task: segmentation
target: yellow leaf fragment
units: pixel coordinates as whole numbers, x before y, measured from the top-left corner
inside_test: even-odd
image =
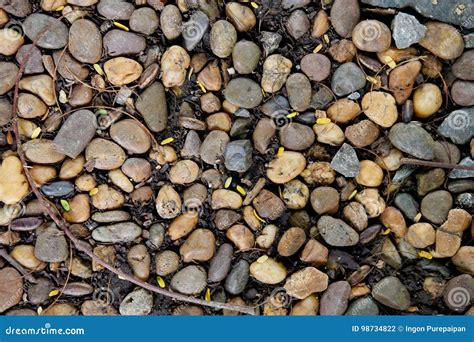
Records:
[[[420,212],[414,217],[413,221],[416,223],[418,223],[420,220],[422,216],[421,212]]]
[[[316,124],[321,125],[323,125],[331,123],[331,119],[329,118],[317,118],[316,123]]]
[[[313,51],[313,53],[318,53],[323,47],[322,43],[321,45],[320,43]]]
[[[228,177],[225,182],[224,186],[225,188],[229,188],[230,184],[231,186],[232,181],[232,177]]]
[[[116,22],[114,21],[113,23],[116,27],[128,32],[129,30],[130,29],[126,26],[118,22]]]
[[[299,113],[297,112],[292,112],[291,114],[290,112],[287,116],[287,118],[293,118],[299,115]]]
[[[397,65],[395,61],[389,56],[385,56],[384,60],[387,65],[392,69],[394,69]]]
[[[392,229],[388,228],[381,234],[386,235],[390,234],[391,230]]]
[[[260,221],[264,223],[266,222],[263,218],[259,216],[255,209],[253,211],[254,216]]]
[[[102,68],[99,64],[94,64],[93,66],[96,72],[101,76],[105,75],[104,74],[104,72]]]
[[[348,200],[349,200],[353,199],[356,195],[357,194],[357,190],[354,190],[350,195],[348,198]]]
[[[259,7],[259,5],[255,2],[251,2],[251,6],[255,9],[258,9]]]
[[[419,251],[418,254],[419,257],[424,258],[430,260],[433,258],[432,254],[430,252],[424,251]]]
[[[277,156],[280,157],[283,155],[285,149],[283,148],[285,147],[279,147],[279,148],[277,152]]]
[[[211,301],[211,293],[210,288],[207,288],[205,295],[205,299],[208,303],[209,302]]]
[[[100,190],[96,187],[92,189],[91,189],[89,193],[90,196],[92,196],[96,195],[99,191]]]
[[[157,282],[158,284],[161,288],[165,288],[166,284],[163,278],[159,276],[157,276]]]
[[[161,146],[169,144],[174,141],[174,138],[170,137],[171,138],[167,138],[160,142],[160,145],[163,145]]]
[[[196,81],[196,83],[200,88],[203,93],[207,93],[207,89],[205,87],[200,81]]]
[[[55,289],[55,290],[50,291],[48,295],[49,297],[53,297],[58,295],[59,294],[59,290]]]
[[[263,255],[259,257],[256,261],[257,263],[261,264],[265,262],[265,261],[269,259],[270,258],[266,255]]]
[[[61,199],[60,202],[61,205],[66,212],[70,211],[71,210],[70,205],[68,201],[64,199]]]
[[[238,185],[237,184],[236,189],[240,194],[244,196],[246,195],[246,191],[245,190],[242,186]]]
[[[32,132],[31,137],[31,139],[35,139],[39,137],[37,136],[39,136],[41,132],[41,128],[39,127],[38,127]]]

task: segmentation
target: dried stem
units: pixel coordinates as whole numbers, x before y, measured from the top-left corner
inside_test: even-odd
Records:
[[[33,275],[32,275],[22,266],[14,259],[10,256],[4,248],[0,248],[0,256],[4,258],[9,264],[15,268],[23,275],[25,279],[32,283],[37,283],[37,281]]]
[[[65,234],[73,244],[76,249],[86,254],[95,262],[99,264],[119,277],[147,290],[179,301],[191,303],[192,304],[206,306],[218,309],[225,309],[251,315],[257,314],[256,308],[247,306],[230,304],[204,300],[169,291],[142,281],[133,277],[132,275],[125,273],[102,260],[92,251],[90,246],[85,242],[78,239],[68,228],[68,224],[58,212],[57,208],[45,199],[35,184],[30,174],[25,155],[21,147],[21,138],[19,133],[17,112],[18,108],[19,83],[24,71],[27,62],[31,55],[35,42],[49,29],[46,26],[38,35],[21,63],[16,79],[15,84],[12,108],[13,119],[12,128],[14,132],[18,155],[22,163],[25,175],[32,191],[43,206],[47,213],[56,224]],[[5,251],[4,254],[8,257],[9,262],[13,261]]]
[[[402,164],[406,164],[420,166],[434,167],[450,169],[456,169],[463,170],[474,171],[474,166],[450,164],[446,163],[429,161],[417,159],[407,158],[402,158],[401,160]]]

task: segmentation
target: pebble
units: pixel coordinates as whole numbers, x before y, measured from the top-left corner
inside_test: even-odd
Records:
[[[309,190],[307,186],[299,180],[295,179],[285,183],[282,193],[282,199],[286,206],[290,209],[303,209],[306,205],[308,201],[309,197]]]
[[[89,219],[91,210],[90,211],[89,196],[86,194],[79,194],[68,200],[71,209],[68,211],[63,213],[63,216],[66,221],[72,223],[81,223],[86,221]]]
[[[57,72],[63,77],[69,80],[75,80],[77,79],[82,81],[87,78],[89,74],[89,70],[76,60],[68,53],[64,51],[64,52],[57,51],[53,53],[53,59],[55,64],[57,68]]]
[[[103,47],[102,37],[98,28],[92,21],[85,19],[79,19],[74,22],[71,27],[69,33],[69,50],[72,56],[81,62],[91,64],[96,63],[100,60],[102,53],[102,45]],[[88,37],[88,39],[84,39],[84,37]]]
[[[71,182],[65,181],[59,181],[41,186],[41,191],[45,196],[55,198],[64,197],[66,198],[71,196],[74,192],[74,186]]]
[[[103,223],[109,223],[120,222],[129,220],[131,216],[128,212],[120,210],[110,210],[112,211],[99,212],[95,212],[92,216],[91,218],[96,222]]]
[[[250,275],[258,281],[262,283],[272,285],[277,284],[283,281],[286,277],[287,271],[284,265],[274,259],[270,257],[263,262],[259,262],[255,261],[250,266]]]
[[[181,13],[177,7],[173,5],[166,5],[161,12],[160,17],[161,29],[166,38],[170,40],[173,40],[177,38],[181,35],[183,28],[182,18]]]
[[[7,205],[15,204],[21,201],[28,193],[29,187],[26,177],[25,177],[22,164],[19,158],[14,155],[4,158],[0,166],[0,201]]]
[[[34,284],[28,288],[28,301],[34,305],[39,305],[45,303],[49,298],[49,294],[54,288],[54,284],[49,280],[45,278],[38,278],[36,284]]]
[[[10,253],[10,256],[22,266],[34,272],[39,271],[45,268],[47,264],[36,257],[34,253],[34,246],[28,245],[16,245]]]
[[[65,156],[55,150],[54,146],[53,141],[46,139],[34,139],[22,144],[22,148],[25,154],[26,158],[32,162],[40,164],[54,164],[64,160]]]
[[[349,316],[374,316],[379,315],[379,309],[375,301],[370,297],[364,297],[354,300],[350,305],[345,314]]]
[[[379,52],[387,50],[390,46],[391,42],[391,32],[389,28],[383,23],[379,21],[375,20],[365,20],[358,23],[354,28],[352,32],[352,40],[355,46],[360,50],[370,52]]]
[[[378,187],[382,183],[384,175],[382,168],[372,161],[368,160],[361,160],[359,166],[360,164],[360,171],[355,180],[358,184],[369,187]]]
[[[262,31],[259,40],[262,45],[264,49],[264,55],[267,56],[274,52],[279,46],[282,40],[282,35],[276,32]]]
[[[131,154],[141,154],[146,152],[150,149],[151,145],[150,137],[142,126],[136,121],[132,119],[125,119],[113,124],[110,128],[110,137],[117,143],[124,148]]]
[[[194,229],[198,222],[198,215],[190,215],[188,212],[175,218],[170,224],[168,230],[168,234],[172,240],[176,240],[182,238],[188,234]]]
[[[464,41],[459,31],[451,25],[440,22],[427,22],[426,24],[427,31],[423,38],[419,42],[420,45],[438,57],[447,60],[451,60],[459,57],[463,53],[464,47]]]
[[[359,240],[359,236],[357,232],[343,221],[339,219],[336,219],[330,216],[322,216],[318,221],[317,225],[320,233],[325,242],[332,246],[339,247],[344,247],[356,245]]]
[[[33,13],[26,18],[22,25],[22,27],[26,35],[31,41],[35,41],[35,44],[42,48],[49,49],[62,49],[68,42],[68,27],[62,22],[53,17],[39,13]]]
[[[265,92],[270,93],[274,93],[279,91],[285,83],[287,78],[290,73],[293,63],[288,59],[283,56],[278,54],[274,54],[266,58],[263,67],[263,71],[261,83],[262,88]]]
[[[219,20],[213,24],[210,33],[210,46],[213,53],[220,58],[225,58],[231,55],[233,48],[237,41],[237,32],[235,28],[232,24],[225,20]]]
[[[188,160],[182,160],[178,162],[170,169],[169,176],[170,181],[175,184],[189,184],[195,181],[199,175],[200,170],[198,165],[194,161]]]
[[[125,222],[121,223],[118,223],[106,226],[100,226],[92,231],[92,238],[97,241],[105,243],[123,243],[132,242],[140,236],[142,232],[141,228],[133,222]]]
[[[216,212],[216,215],[214,219],[214,222],[216,226],[219,230],[225,230],[229,228],[241,219],[241,215],[233,210],[221,209]]]
[[[396,102],[394,97],[388,93],[376,91],[373,91],[368,93],[363,97],[361,105],[362,109],[369,119],[380,126],[388,128],[392,126],[396,122],[398,118],[398,111],[396,106]]]
[[[168,124],[168,115],[166,97],[164,88],[162,84],[158,82],[156,82],[151,85],[140,95],[135,104],[136,108],[143,117],[148,128],[153,132],[160,132],[166,129]]]
[[[21,300],[23,295],[23,278],[14,268],[10,267],[5,267],[0,270],[0,277],[2,286],[2,290],[0,294],[0,313],[2,313],[18,304]]]
[[[0,62],[0,76],[2,80],[2,84],[0,86],[0,95],[4,95],[14,87],[15,83],[16,76],[19,70],[17,66],[13,63],[9,62]],[[4,54],[6,53],[2,53],[0,49],[0,53]]]
[[[328,78],[330,74],[331,64],[330,60],[324,55],[316,53],[311,53],[313,54],[308,54],[303,57],[300,63],[301,69],[304,74],[306,74],[311,81],[320,82]]]
[[[139,183],[143,182],[150,178],[152,173],[151,165],[146,159],[138,158],[128,158],[124,163],[121,168],[121,169],[125,175],[133,180],[134,182]]]
[[[315,38],[319,38],[325,34],[329,29],[330,21],[329,23],[329,18],[326,12],[322,9],[320,10],[319,10],[314,19],[311,34],[311,36]]]
[[[71,114],[64,123],[53,141],[55,149],[59,152],[68,156],[71,158],[76,158],[79,154],[83,152],[86,147],[95,134],[97,127],[96,116],[90,110],[80,110]]]
[[[349,94],[365,86],[366,82],[365,74],[363,72],[357,65],[351,62],[343,64],[336,69],[332,77],[331,82],[331,87],[334,92],[337,96],[344,96]]]
[[[474,66],[474,55],[473,50],[466,50],[456,61],[452,67],[452,71],[455,76],[460,79],[465,80],[474,81],[474,74],[473,70]]]
[[[328,258],[329,250],[322,244],[318,241],[313,239],[309,239],[300,255],[300,260],[307,263],[311,264],[313,266],[321,266],[327,264]]]
[[[389,138],[392,144],[401,151],[421,159],[430,160],[434,159],[434,141],[430,134],[417,124],[413,123],[397,123],[390,129]]]
[[[106,140],[102,138],[96,138],[90,142],[86,149],[85,156],[87,161],[93,161],[94,168],[101,170],[112,170],[120,167],[124,162],[126,158],[126,155],[123,149],[117,144],[111,141]]]
[[[208,282],[212,283],[219,282],[225,279],[230,270],[233,253],[233,249],[232,245],[226,243],[221,245],[218,250],[215,256],[211,260],[208,273]],[[248,272],[248,263],[247,265],[247,274]]]
[[[330,12],[331,23],[335,30],[337,34],[344,38],[350,37],[354,28],[359,21],[360,17],[360,13],[359,2],[356,0],[335,0]]]
[[[281,256],[288,257],[295,254],[305,243],[306,237],[305,231],[301,228],[297,227],[291,227],[284,232],[278,244],[277,248],[278,252]]]
[[[111,59],[104,63],[104,71],[109,81],[113,85],[118,86],[122,86],[133,82],[137,80],[142,74],[143,68],[139,63],[134,60],[128,58],[122,57],[118,57]],[[165,69],[162,61],[163,70]],[[165,79],[163,76],[163,81]]]
[[[204,229],[195,229],[190,235],[185,242],[181,245],[180,250],[180,254],[184,262],[204,262],[210,260],[214,256],[215,250],[215,239],[214,235],[210,230]]]
[[[231,2],[226,4],[225,8],[225,12],[227,16],[232,23],[234,25],[238,32],[246,32],[251,30],[256,24],[256,17],[252,10],[248,7],[241,4],[237,2]]]
[[[225,165],[228,170],[232,171],[241,172],[245,172],[249,170],[252,165],[253,161],[252,156],[252,143],[248,140],[235,140],[227,144],[224,155]]]
[[[124,197],[121,192],[118,191],[106,184],[102,184],[97,187],[98,191],[92,198],[92,205],[96,208],[102,210],[118,209],[123,205],[124,201]]]
[[[305,111],[310,106],[312,91],[311,85],[309,80],[304,74],[300,73],[294,73],[287,78],[285,86],[288,96],[290,104],[293,110],[300,112]]]
[[[90,88],[81,84],[78,84],[73,86],[71,92],[70,92],[68,101],[69,103],[72,107],[78,107],[83,106],[89,104],[92,100],[93,94],[93,90]]]
[[[239,260],[232,268],[229,273],[227,277],[226,276],[225,287],[226,291],[233,295],[238,295],[242,293],[247,285],[249,278],[249,265],[247,261],[243,260]]]
[[[43,100],[46,104],[50,106],[55,105],[56,98],[54,88],[54,83],[51,77],[47,75],[36,75],[22,78],[19,84],[19,88],[30,92],[36,95]]]
[[[407,193],[398,193],[395,197],[394,203],[403,213],[406,216],[410,219],[413,220],[418,213],[419,209],[419,206],[415,199],[409,194]]]
[[[407,48],[412,45],[419,42],[425,35],[427,28],[418,21],[415,16],[411,15],[401,12],[399,12],[394,18],[391,25],[392,29],[393,37],[397,48],[402,49]]]
[[[474,82],[470,82],[461,80],[456,80],[453,84],[451,88],[451,96],[456,104],[463,106],[474,106]]]
[[[120,304],[119,309],[120,314],[124,316],[143,316],[148,315],[152,311],[153,305],[153,297],[152,293],[142,288],[140,288],[129,293],[123,300]],[[101,0],[101,4],[102,2],[105,0]]]
[[[334,146],[339,146],[343,144],[345,138],[344,133],[340,127],[336,124],[331,122],[330,123],[321,125],[316,123],[313,127],[313,130],[316,134],[318,142]]]
[[[411,302],[410,294],[406,288],[400,280],[396,277],[392,276],[389,276],[384,278],[374,285],[372,289],[372,294],[373,298],[382,304],[391,308],[398,310],[406,310],[410,306]]]
[[[421,71],[422,65],[419,61],[412,61],[397,67],[390,73],[389,80],[389,87],[392,92],[397,104],[404,104],[410,96],[412,92],[413,86],[415,82],[417,77]]]
[[[256,238],[256,242],[259,247],[266,249],[270,248],[274,241],[278,232],[278,227],[274,225],[267,225],[261,230],[261,234]]]
[[[108,32],[104,35],[103,42],[104,48],[106,53],[110,56],[114,57],[119,56],[130,55],[134,55],[142,53],[146,47],[146,43],[145,38],[134,33],[128,32],[121,30],[116,29]]]
[[[435,242],[435,238],[436,233],[432,225],[428,223],[417,223],[410,226],[407,233],[406,237],[406,241],[416,248],[425,248],[431,245]]]
[[[474,171],[470,170],[453,169],[449,174],[448,177],[452,179],[466,178],[470,178],[474,177]],[[474,160],[469,157],[467,157],[462,160],[461,161],[458,165],[473,166],[474,166]]]
[[[24,70],[24,74],[35,74],[44,72],[44,68],[42,60],[42,55],[40,49],[35,45],[31,44],[27,44],[20,47],[17,52],[15,58],[18,63],[24,63],[25,65]]]
[[[282,155],[278,156],[269,163],[267,170],[267,177],[273,182],[279,184],[283,184],[288,182],[299,175],[306,167],[306,160],[302,153],[290,151],[284,151]]]
[[[245,78],[235,78],[230,81],[224,91],[225,99],[235,105],[243,108],[250,109],[257,107],[261,103],[262,99],[262,94],[260,86],[252,80]],[[262,85],[263,87],[263,80]]]
[[[425,83],[416,89],[413,95],[413,105],[415,116],[422,119],[427,118],[431,116],[437,112],[440,108],[442,104],[442,94],[440,88],[434,84],[430,83]]]
[[[360,232],[367,228],[368,224],[368,219],[367,214],[362,204],[355,202],[351,202],[343,208],[343,216],[345,220]]]
[[[166,276],[173,273],[178,269],[180,261],[180,256],[176,253],[170,250],[166,250],[156,255],[155,263],[156,267],[156,271],[157,275],[162,276]]]
[[[338,282],[331,283],[323,294],[321,298],[320,305],[320,315],[325,316],[332,316],[343,315],[347,309],[351,292],[351,288],[350,284],[346,281],[336,281]]]
[[[172,277],[170,285],[172,289],[180,293],[187,295],[193,295],[198,294],[203,291],[206,286],[206,281],[207,277],[206,272],[202,267],[192,265],[186,267],[182,269],[178,272]]]
[[[361,109],[358,103],[346,98],[342,99],[336,101],[328,108],[326,113],[328,117],[332,120],[337,123],[346,123],[351,121],[361,113]]]
[[[387,207],[380,216],[380,221],[385,227],[389,229],[398,237],[402,237],[406,235],[407,231],[407,226],[403,215],[401,211],[394,207]]]
[[[352,146],[348,144],[344,143],[338,151],[331,161],[331,168],[346,177],[351,177],[349,178],[356,177],[359,173],[360,167],[358,158],[356,152]]]
[[[135,8],[134,8],[133,4],[128,2],[124,0],[100,0],[97,6],[97,9],[100,14],[108,19],[115,20],[129,20]]]
[[[148,7],[142,7],[134,10],[131,15],[129,21],[130,28],[134,31],[141,33],[145,35],[150,35],[154,33],[157,29],[159,25],[159,20],[158,16],[154,10]]]
[[[251,41],[243,40],[239,40],[235,45],[232,52],[232,59],[233,65],[236,70],[239,74],[250,74],[257,68],[261,53],[260,49],[258,45]],[[227,5],[236,4],[238,3],[230,3]]]
[[[290,15],[286,23],[286,28],[289,34],[296,40],[300,38],[305,35],[308,31],[310,27],[310,23],[307,14],[302,10],[294,10]]]
[[[459,144],[464,144],[468,143],[470,139],[474,136],[474,107],[470,107],[456,110],[450,113],[444,120],[438,128],[438,133],[442,135],[443,137],[451,139],[454,143]]]
[[[474,272],[474,248],[471,246],[462,246],[453,257],[452,260],[453,264],[462,272],[464,272],[468,273],[472,275]]]
[[[306,267],[294,273],[289,277],[287,279],[284,285],[284,289],[286,290],[287,294],[298,299],[303,299],[314,293],[322,292],[326,290],[328,286],[328,276],[324,273],[320,271],[313,267]]]
[[[145,245],[133,245],[129,250],[127,254],[127,260],[131,267],[133,271],[133,275],[140,280],[145,281],[149,278],[151,261],[150,256]]]
[[[439,224],[443,223],[446,219],[449,211],[452,207],[453,203],[453,199],[451,195],[448,191],[443,190],[439,190],[430,193],[424,197],[421,203],[421,212],[424,217],[435,224]]]
[[[337,190],[331,187],[325,186],[319,187],[314,189],[311,194],[311,203],[312,207],[316,213],[320,215],[325,214],[329,214],[331,215],[337,213],[339,206],[339,198],[340,196]]]
[[[227,230],[226,236],[230,241],[234,243],[237,248],[242,251],[248,250],[254,247],[255,241],[253,233],[244,225],[236,224]]]

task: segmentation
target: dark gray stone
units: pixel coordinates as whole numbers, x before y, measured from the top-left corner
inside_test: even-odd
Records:
[[[390,129],[389,138],[392,144],[400,150],[418,158],[427,160],[431,160],[435,157],[434,148],[435,142],[429,133],[420,126],[414,123],[397,123]]]
[[[474,28],[474,21],[472,18],[474,14],[473,3],[468,1],[462,3],[464,7],[463,11],[458,7],[461,3],[457,0],[444,0],[440,1],[426,0],[362,0],[362,3],[368,4],[374,6],[388,8],[402,8],[409,7],[414,8],[417,12],[426,17],[432,18],[444,22],[455,24],[470,29]]]
[[[339,247],[344,247],[356,245],[359,240],[359,236],[357,232],[351,227],[343,221],[339,219],[336,219],[330,216],[322,216],[318,221],[317,226],[321,235],[325,242],[332,246]]]
[[[56,150],[61,153],[66,155],[71,158],[76,158],[83,151],[94,136],[97,128],[97,123],[96,116],[90,110],[78,110],[70,115],[63,124],[60,129],[53,142]]]
[[[196,11],[190,18],[187,22],[183,24],[183,28],[182,33],[185,48],[189,51],[191,51],[199,44],[209,27],[209,19],[207,15],[200,11]]]
[[[358,158],[356,152],[352,146],[346,143],[344,143],[333,158],[331,162],[331,167],[336,171],[346,177],[350,177],[351,178],[356,177],[359,173],[360,167]]]
[[[445,303],[451,310],[459,312],[463,311],[474,302],[474,279],[469,274],[463,274],[453,278],[447,283],[443,294],[443,298]]]
[[[374,285],[372,289],[372,294],[373,298],[382,304],[391,308],[399,310],[406,310],[410,306],[411,302],[410,294],[407,289],[397,277],[389,276],[384,278]]]
[[[351,292],[351,288],[350,284],[346,281],[336,281],[338,282],[331,283],[323,294],[321,298],[320,307],[320,315],[324,316],[328,316],[343,315],[347,308]]]
[[[470,178],[474,177],[474,170],[457,169],[453,169],[449,174],[448,177],[452,179],[469,178]],[[469,157],[467,157],[462,160],[461,161],[458,165],[469,166],[473,167],[474,165],[474,161]]]
[[[59,49],[64,47],[68,42],[68,29],[66,25],[56,18],[40,13],[34,13],[26,18],[22,26],[25,33],[31,41],[36,41],[37,46],[47,49]]]
[[[474,107],[467,107],[460,109],[454,111],[449,114],[438,128],[438,133],[443,136],[452,140],[456,144],[467,144],[474,135]]]
[[[336,69],[332,77],[331,83],[331,87],[334,92],[337,96],[344,96],[349,94],[365,86],[366,80],[364,72],[354,63],[349,62],[343,64]]]
[[[233,252],[233,246],[227,243],[220,246],[216,254],[212,259],[210,263],[208,274],[208,280],[210,283],[223,281],[227,275],[230,269]]]
[[[453,199],[451,195],[448,191],[443,190],[439,190],[430,193],[423,198],[421,202],[421,212],[423,216],[430,221],[436,224],[442,224],[447,218],[448,212],[452,207],[453,203]]]
[[[396,44],[397,48],[402,49],[407,48],[413,44],[418,43],[424,36],[426,32],[426,27],[419,22],[414,16],[401,12],[399,12],[394,18],[392,22],[392,36]]]
[[[364,297],[358,299],[351,303],[345,314],[349,316],[372,316],[379,315],[379,310],[378,306],[374,300],[370,297]]]
[[[100,0],[97,6],[97,9],[100,14],[108,19],[113,20],[128,20],[131,16],[135,8],[134,8],[133,4],[124,0]]]
[[[224,157],[225,159],[225,165],[227,169],[231,171],[242,172],[246,172],[251,166],[253,161],[252,156],[253,149],[252,144],[250,140],[237,140],[231,142],[227,144]]]
[[[74,193],[74,186],[71,182],[67,181],[59,181],[55,182],[43,185],[40,190],[46,196],[52,198],[67,198],[73,195]]]
[[[264,49],[264,56],[268,56],[276,50],[277,50],[282,40],[282,36],[279,34],[275,32],[266,31],[262,31],[260,36],[259,39]]]
[[[249,277],[249,266],[248,262],[244,260],[240,260],[236,265],[234,265],[226,279],[225,288],[229,293],[233,295],[237,295],[243,292],[247,284]]]
[[[112,57],[128,55],[134,55],[139,54],[145,50],[146,46],[146,42],[145,38],[134,33],[128,32],[121,30],[116,29],[108,32],[104,35],[103,42],[104,47],[107,54]]]
[[[247,109],[251,109],[258,106],[262,100],[262,94],[261,89],[259,84],[254,81],[250,79],[244,78],[235,78],[230,81],[224,91],[224,95],[227,100],[233,104]]]
[[[412,220],[413,220],[418,213],[419,211],[419,205],[416,201],[410,194],[406,193],[398,193],[395,197],[394,202],[396,207],[402,211],[405,216]]]
[[[63,232],[56,228],[54,224],[46,227],[42,227],[37,229],[37,237],[35,245],[34,253],[37,258],[42,261],[49,262],[62,262],[66,260],[69,255],[68,244],[65,237]]]
[[[143,117],[149,129],[154,132],[160,132],[167,128],[168,122],[168,114],[165,91],[163,85],[159,82],[155,82],[144,91],[139,97],[135,104],[136,108]]]

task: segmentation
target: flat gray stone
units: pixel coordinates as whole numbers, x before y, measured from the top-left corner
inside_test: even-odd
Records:
[[[37,258],[42,261],[49,262],[62,262],[66,260],[69,255],[68,244],[65,237],[63,232],[56,228],[54,224],[49,226],[37,229],[37,237],[35,245],[34,253]]]
[[[364,72],[354,63],[349,62],[343,64],[336,69],[332,77],[331,83],[331,87],[334,92],[337,96],[344,96],[349,94],[365,86],[366,80]]]
[[[97,241],[107,243],[124,243],[133,241],[141,235],[142,231],[140,227],[136,224],[132,222],[125,222],[104,226],[100,226],[93,230],[92,234],[92,238]]]
[[[473,4],[472,1],[467,1],[461,2],[458,0],[441,0],[436,1],[430,0],[362,0],[362,3],[368,4],[374,6],[388,8],[401,8],[410,7],[414,9],[423,16],[438,20],[444,22],[450,23],[470,29],[474,28],[474,20],[471,19],[474,14]],[[460,8],[460,4],[464,5],[463,9]]]
[[[411,302],[410,294],[406,288],[400,280],[396,277],[392,276],[389,276],[384,278],[374,285],[372,289],[372,294],[373,298],[382,304],[391,308],[399,310],[406,310],[410,306]]]
[[[372,316],[379,315],[379,310],[378,306],[374,300],[370,297],[363,297],[353,301],[347,310],[345,315],[352,316]]]
[[[144,91],[139,97],[135,104],[137,110],[143,117],[149,129],[154,132],[160,132],[166,129],[168,124],[168,114],[165,91],[163,85],[159,82],[155,82]]]
[[[66,25],[56,18],[40,13],[34,13],[26,18],[22,26],[25,33],[31,41],[35,41],[39,37],[36,43],[38,46],[46,49],[59,49],[64,47],[68,42],[68,29]]]
[[[133,4],[124,0],[102,0],[97,4],[97,9],[100,14],[108,19],[113,20],[129,20],[135,8]]]
[[[208,274],[208,281],[212,283],[215,282],[219,282],[223,280],[227,275],[230,269],[233,253],[233,246],[227,243],[220,246],[216,254],[212,259],[210,263]]]
[[[443,136],[452,140],[456,144],[467,144],[474,135],[474,107],[468,107],[462,109],[456,110],[450,113],[438,128],[438,133]]]
[[[338,282],[331,283],[323,294],[321,298],[320,307],[320,315],[325,316],[330,316],[343,315],[347,308],[351,292],[351,288],[350,284],[346,281],[336,281]]]
[[[209,19],[207,15],[200,11],[196,11],[190,18],[187,22],[183,24],[182,36],[186,50],[191,51],[198,45],[207,31],[209,27]]]
[[[254,81],[250,79],[244,78],[235,78],[230,81],[224,91],[224,95],[226,99],[234,105],[248,109],[256,108],[261,102],[263,97],[261,89],[259,84]]]
[[[250,140],[244,139],[246,140],[238,140],[232,141],[227,144],[224,156],[225,160],[225,165],[227,169],[231,171],[242,172],[246,172],[252,165],[252,155],[253,149],[252,144]]]
[[[331,162],[331,167],[336,171],[346,177],[350,177],[351,178],[356,177],[359,173],[360,167],[358,158],[356,152],[352,146],[346,143],[344,143],[333,158]]]
[[[396,46],[400,49],[407,48],[413,44],[418,43],[424,36],[426,32],[427,28],[418,21],[414,16],[401,12],[399,12],[395,17],[392,22],[392,36],[395,42]]]
[[[206,281],[207,276],[205,270],[201,267],[192,265],[186,267],[182,269],[173,276],[171,280],[170,286],[173,290],[181,293],[187,295],[193,295],[198,294],[203,291],[207,284]]]
[[[325,242],[332,246],[339,247],[344,247],[356,245],[359,240],[359,236],[357,232],[351,227],[343,221],[339,219],[336,219],[330,216],[322,216],[318,221],[317,226],[321,235]]]
[[[474,47],[474,33],[470,33],[463,36],[465,45],[466,50]]]
[[[406,193],[398,193],[395,197],[394,202],[396,207],[402,211],[405,216],[412,220],[415,218],[419,211],[419,205],[416,201],[410,194]]]
[[[233,295],[237,295],[243,292],[246,286],[249,279],[249,264],[246,260],[241,260],[234,265],[226,279],[225,288],[229,293]]]
[[[104,47],[107,54],[112,57],[128,55],[135,55],[139,54],[145,50],[146,46],[146,42],[145,38],[134,33],[128,32],[121,30],[112,30],[108,32],[104,35],[103,42]]]
[[[472,170],[454,169],[449,173],[448,177],[452,179],[467,178],[469,178],[474,177],[474,171]],[[469,157],[467,157],[462,160],[461,161],[458,165],[461,165],[474,167],[474,161]]]
[[[88,110],[78,110],[70,115],[63,124],[60,129],[53,142],[55,149],[59,152],[66,155],[71,158],[75,158],[83,151],[94,136],[97,128],[97,122],[95,114]]]
[[[434,151],[435,143],[430,134],[419,125],[412,123],[396,123],[390,130],[389,135],[389,139],[392,144],[400,150],[411,155],[421,159],[432,160],[435,155]]]
[[[30,14],[32,10],[31,2],[28,0],[0,0],[0,7],[8,13],[19,17],[24,17]]]

